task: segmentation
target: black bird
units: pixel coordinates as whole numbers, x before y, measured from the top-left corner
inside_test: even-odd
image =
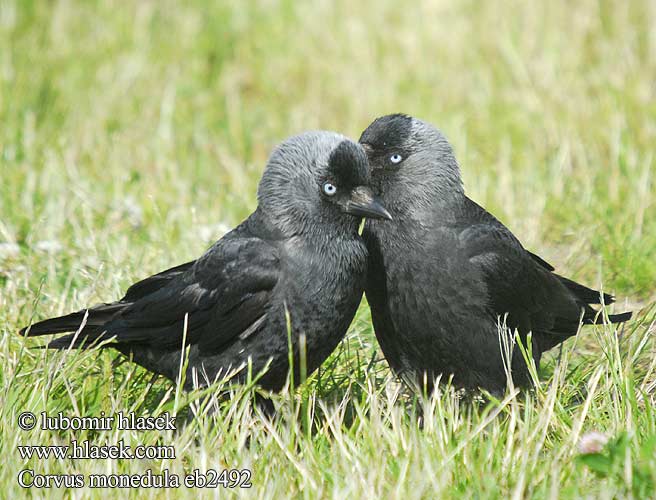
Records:
[[[372,185],[394,220],[384,225],[367,220],[363,234],[369,253],[369,266],[365,294],[370,306],[376,336],[391,367],[405,379],[431,390],[437,376],[446,381],[452,374],[454,386],[470,389],[482,388],[498,394],[505,389],[507,382],[498,326],[504,322],[512,333],[516,328],[525,346],[528,332],[532,332],[532,355],[538,367],[542,353],[576,334],[579,324],[600,324],[602,315],[589,304],[613,303],[613,298],[554,273],[554,268],[538,256],[524,249],[516,237],[497,219],[465,195],[458,166],[451,146],[442,134],[430,124],[406,115],[396,114],[377,118],[361,135],[360,142],[367,152],[372,171]],[[529,384],[529,371],[516,344],[510,364],[513,382],[521,387]],[[632,313],[609,315],[612,324],[627,321]]]
[[[266,390],[278,391],[284,386],[289,370],[289,337],[294,348],[294,380],[299,381],[303,357],[307,375],[313,372],[335,348],[346,332],[362,297],[365,277],[367,252],[358,230],[362,217],[390,218],[389,214],[373,195],[369,186],[370,174],[366,155],[358,144],[332,132],[308,132],[289,139],[273,151],[258,188],[258,207],[245,221],[218,241],[198,259],[161,272],[131,286],[122,299],[63,316],[39,322],[20,331],[28,336],[81,331],[51,340],[47,348],[87,347],[112,338],[104,347],[113,347],[147,369],[175,381],[178,377],[183,342],[190,347],[184,388],[204,386],[234,370],[239,370],[232,380],[245,381],[250,371],[253,377],[269,366],[258,383]]]

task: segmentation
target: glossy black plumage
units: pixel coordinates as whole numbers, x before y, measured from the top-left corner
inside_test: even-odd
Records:
[[[406,379],[430,387],[439,375],[444,382],[452,375],[455,386],[501,391],[506,387],[507,379],[500,348],[499,321],[506,321],[509,329],[517,329],[523,342],[532,331],[532,355],[538,365],[542,353],[575,334],[582,319],[583,324],[600,323],[603,317],[589,304],[612,303],[613,298],[558,275],[550,264],[525,249],[513,234],[487,211],[465,196],[457,163],[450,145],[441,133],[429,124],[405,115],[389,115],[376,120],[363,132],[360,141],[367,152],[372,168],[372,184],[394,219],[387,224],[367,221],[363,235],[369,251],[369,267],[365,293],[371,308],[375,333],[391,367]],[[513,381],[520,386],[530,382],[527,365],[516,347],[511,362]],[[629,320],[631,312],[608,316],[613,323]]]
[[[106,346],[115,348],[149,370],[174,380],[178,379],[183,339],[190,348],[185,388],[205,385],[237,369],[236,379],[246,380],[249,360],[253,376],[269,366],[259,383],[264,389],[279,390],[285,382],[289,371],[288,317],[295,358],[295,379],[300,375],[299,338],[304,336],[306,373],[311,374],[334,349],[345,333],[361,300],[366,268],[366,249],[357,231],[362,216],[390,217],[373,197],[368,186],[370,179],[366,156],[360,146],[340,135],[328,132],[313,132],[290,138],[273,152],[258,188],[258,208],[249,218],[218,241],[199,259],[167,270],[132,285],[121,300],[34,324],[20,332],[31,336],[75,331],[84,325],[80,332],[53,339],[48,348],[87,347],[103,340],[114,339]],[[322,190],[328,181],[337,191],[329,196]]]

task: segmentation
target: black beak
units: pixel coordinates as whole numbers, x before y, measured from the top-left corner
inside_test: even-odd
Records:
[[[392,220],[392,217],[377,198],[373,194],[370,188],[363,186],[359,186],[351,191],[350,197],[345,206],[345,212],[357,216],[380,219]]]

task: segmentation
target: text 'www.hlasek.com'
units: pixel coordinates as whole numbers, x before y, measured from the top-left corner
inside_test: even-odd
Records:
[[[251,488],[251,471],[247,469],[208,469],[202,471],[196,468],[181,474],[165,469],[154,471],[150,469],[137,473],[90,473],[52,474],[37,470],[36,465],[26,465],[17,475],[18,484],[24,488],[151,488]],[[89,440],[71,439],[68,443],[47,445],[37,444],[21,444],[16,447],[21,460],[28,464],[50,459],[55,460],[171,460],[177,458],[174,445],[160,445],[126,444],[124,439],[111,443],[94,443]],[[131,412],[119,412],[108,417],[103,413],[96,417],[70,417],[63,414],[49,415],[45,412],[38,414],[23,412],[18,417],[18,427],[24,431],[36,429],[50,431],[175,431],[175,417],[166,412],[156,416],[137,416]]]

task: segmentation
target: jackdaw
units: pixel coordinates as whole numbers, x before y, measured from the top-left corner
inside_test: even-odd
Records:
[[[554,273],[551,265],[524,248],[515,236],[497,219],[465,195],[458,166],[451,146],[440,132],[428,123],[406,115],[394,114],[376,119],[362,134],[360,139],[372,168],[372,185],[394,219],[388,225],[367,220],[363,234],[369,253],[369,266],[365,294],[370,305],[375,333],[385,356],[393,370],[414,384],[431,391],[438,376],[445,382],[452,374],[455,387],[470,389],[482,388],[497,394],[506,389],[507,379],[499,332],[505,323],[511,333],[516,329],[525,347],[528,333],[532,332],[531,354],[538,367],[542,353],[576,334],[579,324],[600,324],[603,317],[589,304],[612,304],[613,298]],[[528,368],[519,348],[506,345],[508,363],[514,384],[525,386],[530,382]],[[609,315],[612,324],[627,321],[632,313]]]
[[[20,331],[28,336],[80,331],[52,340],[46,347],[59,349],[87,347],[112,338],[104,347],[113,347],[147,369],[175,381],[179,375],[182,345],[190,346],[184,389],[205,385],[238,369],[232,380],[242,382],[268,368],[257,383],[266,390],[279,391],[289,375],[289,340],[293,346],[294,378],[298,383],[304,364],[307,376],[316,370],[343,338],[361,300],[365,279],[367,250],[357,230],[363,217],[390,219],[389,214],[373,195],[369,186],[370,174],[366,155],[358,144],[336,133],[321,131],[304,133],[289,139],[272,152],[258,188],[258,207],[247,219],[223,237],[198,259],[158,273],[131,286],[122,299],[37,323]]]

